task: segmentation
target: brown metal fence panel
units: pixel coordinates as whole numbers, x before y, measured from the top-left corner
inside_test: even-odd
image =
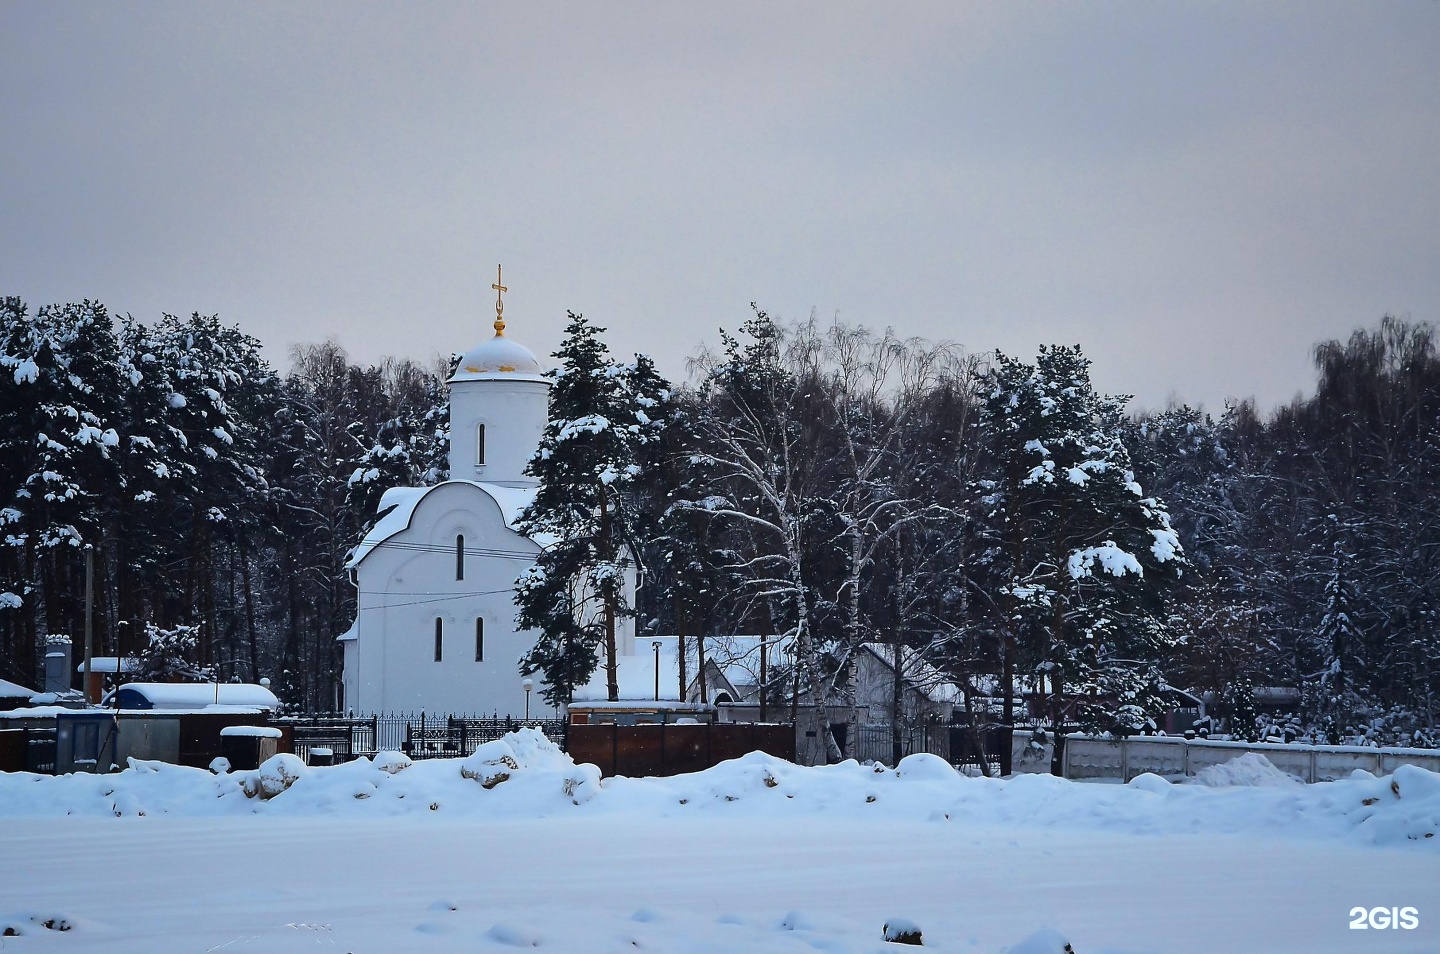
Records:
[[[659,774],[672,775],[700,771],[717,763],[711,759],[712,739],[716,726],[705,724],[676,724],[658,726],[662,731],[662,760]]]
[[[615,761],[615,774],[633,777],[665,775],[664,754],[662,727],[658,725],[616,726]]]
[[[753,750],[757,750],[792,762],[796,760],[796,727],[788,724],[757,724],[750,727],[754,730],[753,743]]]
[[[757,729],[768,727],[745,723],[718,724],[714,727],[725,731],[716,732],[712,737],[711,746],[713,764],[740,757],[758,749],[763,750],[763,746],[757,743]],[[793,750],[793,729],[791,729],[792,743]]]
[[[794,726],[789,725],[740,724],[647,724],[628,726],[609,724],[576,724],[569,727],[568,750],[575,762],[596,764],[604,776],[624,775],[629,777],[666,776],[698,771],[757,750],[791,760],[795,754]]]
[[[615,757],[616,740],[615,735],[617,727],[613,724],[575,724],[568,727],[567,751],[575,763],[594,763],[601,771],[602,775],[608,777],[616,774]]]

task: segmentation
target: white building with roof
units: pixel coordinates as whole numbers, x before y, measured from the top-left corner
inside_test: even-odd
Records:
[[[549,382],[533,352],[506,335],[498,280],[495,335],[464,354],[448,383],[451,415],[450,479],[433,487],[396,487],[383,494],[375,524],[346,564],[358,592],[356,621],[340,639],[344,648],[343,709],[357,714],[422,712],[437,714],[522,715],[528,701],[518,666],[534,639],[515,626],[514,584],[540,551],[540,544],[512,529],[535,493],[537,481],[523,472],[537,448],[548,419]],[[633,623],[617,632],[618,653],[633,654]],[[549,713],[540,698],[538,677],[529,703],[532,714]]]

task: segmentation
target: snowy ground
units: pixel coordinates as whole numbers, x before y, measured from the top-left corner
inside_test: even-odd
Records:
[[[962,778],[931,758],[908,759],[897,774],[848,765],[806,770],[757,755],[691,777],[599,781],[535,738],[516,738],[510,749],[492,743],[471,759],[309,769],[281,758],[265,773],[210,774],[151,763],[119,775],[48,778],[0,773],[0,924],[21,934],[0,940],[0,952],[515,952],[897,952],[911,949],[882,941],[884,922],[906,919],[922,928],[926,950],[1058,954],[1067,939],[1077,954],[1220,952],[1440,952],[1440,833],[1440,776],[1417,770],[1304,787],[1237,766],[1235,787],[1179,786],[1149,776],[1129,785],[1084,785],[1039,776],[1003,782]],[[1415,906],[1418,929],[1351,930],[1352,907]]]

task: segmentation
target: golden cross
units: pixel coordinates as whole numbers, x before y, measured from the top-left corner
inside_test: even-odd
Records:
[[[502,294],[509,289],[502,284],[503,276],[501,265],[497,265],[497,282],[491,285],[497,291],[496,310],[496,318],[494,325],[497,336],[503,335],[505,324],[503,317],[503,305]]]

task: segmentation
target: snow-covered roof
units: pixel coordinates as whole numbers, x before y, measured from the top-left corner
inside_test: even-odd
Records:
[[[279,739],[283,737],[283,731],[277,727],[243,725],[245,726],[228,726],[220,729],[220,737],[243,737]]]
[[[762,637],[755,635],[708,636],[705,640],[706,661],[714,664],[730,683],[743,692],[745,687],[759,686]],[[763,637],[768,669],[780,664],[788,664],[793,637]],[[695,658],[694,638],[688,640],[688,655]]]
[[[649,640],[636,638],[636,654],[632,656],[619,655],[616,660],[618,693],[620,699],[649,704],[656,700],[656,653]],[[675,638],[661,638],[657,639],[662,643],[659,653],[660,670],[658,688],[658,700],[680,701]],[[603,656],[586,685],[577,687],[572,698],[574,703],[587,705],[608,700],[607,675]]]
[[[950,678],[930,664],[915,649],[901,646],[902,681],[924,695],[932,702],[939,704],[956,704],[961,698],[960,689]],[[864,643],[861,647],[887,667],[892,667],[894,654],[892,645],[878,643]]]
[[[614,702],[602,700],[573,701],[569,708],[589,711],[594,710],[652,710],[702,712],[711,712],[715,708],[708,704],[685,702],[673,699],[622,699]]]
[[[96,656],[91,658],[91,672],[96,673],[134,672],[139,670],[139,660],[133,657]],[[76,672],[83,672],[85,668],[83,661],[76,666]]]
[[[0,697],[11,698],[28,698],[36,694],[34,689],[28,688],[15,683],[0,679]]]
[[[429,487],[398,487],[385,491],[377,507],[377,513],[384,514],[369,531],[351,554],[345,565],[347,569],[356,567],[379,545],[409,527],[413,515],[420,502],[429,494],[445,486],[462,484],[477,488],[491,497],[499,508],[506,526],[512,530],[524,510],[535,497],[536,488],[517,488],[466,480],[451,480]]]
[[[278,699],[268,688],[256,684],[230,683],[127,683],[117,689],[121,708],[177,710],[193,710],[236,707],[251,709],[277,709],[280,704]],[[106,696],[106,704],[113,700],[115,692]]]
[[[617,680],[620,700],[654,701],[656,652],[651,643],[659,641],[660,685],[659,699],[679,700],[678,636],[673,635],[635,637],[635,655],[617,657]],[[756,636],[710,636],[705,639],[706,664],[712,664],[741,696],[747,696],[759,682],[761,637]],[[603,658],[588,683],[576,689],[574,698],[577,703],[607,699],[608,693]],[[789,639],[767,637],[768,665],[773,666],[788,658]],[[686,637],[687,683],[693,685],[698,671],[696,638]]]
[[[90,709],[79,709],[71,707],[58,705],[36,705],[26,708],[0,711],[0,720],[28,720],[51,719],[61,716],[69,716],[77,714],[103,715],[102,710]]]
[[[522,344],[497,332],[495,336],[481,343],[462,356],[454,374],[450,379],[450,383],[475,380],[513,379],[544,380],[543,369],[533,353]]]

